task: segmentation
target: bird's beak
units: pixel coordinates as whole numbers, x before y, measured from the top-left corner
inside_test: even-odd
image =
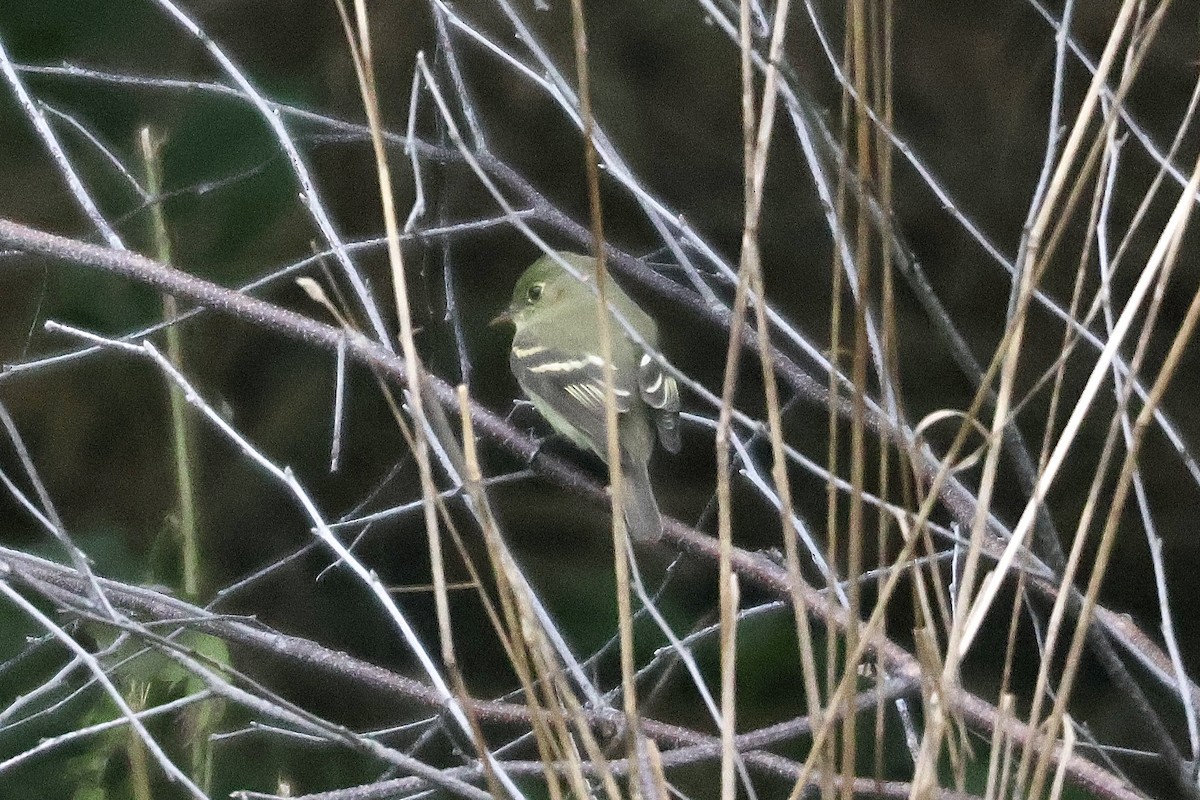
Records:
[[[511,311],[506,309],[489,322],[489,326],[495,326],[503,324],[509,324],[513,323],[513,317]]]

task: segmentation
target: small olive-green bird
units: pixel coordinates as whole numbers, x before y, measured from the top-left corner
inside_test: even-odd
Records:
[[[554,429],[582,448],[593,451],[607,463],[604,367],[596,307],[594,259],[565,252],[558,254],[586,279],[586,284],[573,276],[549,255],[536,260],[517,280],[509,307],[496,321],[511,321],[516,327],[509,364],[521,388]],[[659,350],[656,323],[609,278],[605,287],[610,310],[614,383],[624,495],[624,517],[630,534],[641,541],[661,538],[663,524],[648,476],[648,464],[656,437],[670,453],[680,449],[678,385],[642,345],[633,340],[611,312],[615,308],[650,349]]]

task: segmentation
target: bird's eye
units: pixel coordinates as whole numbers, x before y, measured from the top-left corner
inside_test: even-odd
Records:
[[[527,301],[530,303],[534,303],[538,301],[542,295],[544,283],[537,283],[529,287],[527,294]]]

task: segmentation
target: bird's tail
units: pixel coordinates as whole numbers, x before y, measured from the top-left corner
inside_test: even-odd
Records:
[[[651,485],[646,463],[631,463],[627,460],[622,460],[624,517],[630,534],[637,541],[653,542],[661,538],[663,531],[661,516]]]

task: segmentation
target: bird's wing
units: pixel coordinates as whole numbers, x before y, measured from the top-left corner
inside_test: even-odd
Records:
[[[679,427],[680,396],[676,379],[664,371],[661,364],[645,352],[640,358],[638,373],[638,387],[641,398],[652,409],[660,442],[668,452],[677,453],[681,446]]]
[[[550,346],[527,344],[514,340],[511,359],[514,373],[527,391],[554,405],[558,412],[573,420],[574,416],[567,408],[559,408],[559,404],[576,404],[580,413],[591,414],[602,420],[605,406],[604,360],[594,353],[568,353]],[[633,377],[618,369],[613,372],[617,412],[626,412],[631,408],[633,393],[638,390]]]

